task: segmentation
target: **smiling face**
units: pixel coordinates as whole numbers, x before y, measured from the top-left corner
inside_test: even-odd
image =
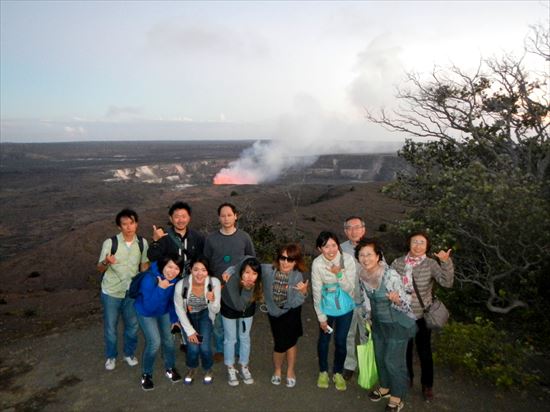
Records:
[[[295,259],[288,256],[288,252],[284,249],[278,258],[279,265],[279,269],[284,273],[288,273],[292,271],[296,265],[296,261]]]
[[[244,269],[244,270],[241,276],[241,284],[244,288],[249,289],[250,289],[255,286],[256,281],[258,278],[258,273],[251,268],[251,267],[247,265]]]
[[[334,239],[330,238],[329,238],[324,246],[321,246],[319,249],[322,254],[325,258],[329,260],[333,260],[337,255],[339,251],[339,249],[338,245]]]
[[[356,245],[362,237],[364,237],[366,233],[365,225],[363,223],[360,219],[349,219],[345,224],[345,228],[344,230],[347,237],[353,245]]]
[[[373,271],[377,268],[379,264],[380,258],[376,253],[372,245],[366,245],[360,249],[358,255],[360,264],[363,268],[369,272]]]
[[[170,281],[177,277],[178,276],[180,272],[180,268],[179,267],[174,261],[170,260],[164,267],[162,272],[165,278]]]
[[[192,267],[191,269],[191,273],[193,281],[193,283],[199,285],[203,285],[208,275],[208,271],[204,264],[200,262],[195,262]]]
[[[129,217],[121,217],[120,219],[120,223],[119,227],[122,233],[125,238],[129,239],[135,236],[137,230],[138,224],[133,218]]]
[[[177,232],[184,232],[187,228],[188,225],[191,219],[191,217],[186,209],[176,209],[170,217],[170,221]]]
[[[411,238],[409,248],[410,246],[410,255],[414,257],[420,257],[426,254],[427,248],[428,243],[426,238],[424,236],[420,235],[416,235]]]
[[[224,207],[220,209],[219,217],[219,221],[223,229],[231,229],[235,227],[237,219],[237,215],[234,213],[232,208],[228,206],[224,206]]]

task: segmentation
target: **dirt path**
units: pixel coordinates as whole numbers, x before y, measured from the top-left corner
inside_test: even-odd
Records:
[[[305,336],[299,341],[298,382],[296,388],[276,387],[270,384],[271,368],[271,336],[266,315],[259,313],[254,318],[251,368],[256,382],[252,385],[240,384],[236,389],[227,385],[223,365],[215,364],[215,381],[210,387],[197,382],[191,386],[170,383],[162,375],[160,361],[156,363],[155,379],[156,387],[153,392],[144,392],[139,385],[140,367],[131,368],[119,359],[116,370],[109,372],[104,370],[101,320],[96,316],[85,325],[68,328],[44,337],[22,340],[5,345],[0,350],[1,365],[0,374],[0,411],[132,411],[155,410],[217,411],[226,409],[244,411],[384,411],[384,402],[374,403],[368,400],[366,393],[355,383],[349,384],[347,392],[339,393],[331,386],[327,391],[316,388],[317,367],[316,348],[317,327],[311,303],[307,302],[303,313]],[[417,387],[413,388],[406,402],[405,411],[531,411],[546,410],[550,396],[536,388],[529,392],[501,392],[460,376],[454,376],[442,368],[436,368],[436,399],[430,404],[424,403]],[[185,372],[183,353],[177,352],[177,364],[180,371]]]

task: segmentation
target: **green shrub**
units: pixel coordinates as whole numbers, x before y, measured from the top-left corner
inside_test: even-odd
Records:
[[[510,342],[506,333],[501,330],[497,330],[491,321],[477,317],[474,324],[466,324],[458,322],[451,322],[440,332],[434,341],[435,350],[434,357],[435,361],[446,365],[453,369],[462,371],[477,377],[485,378],[499,387],[508,388],[513,386],[522,387],[537,381],[538,377],[525,371],[525,364],[529,350],[525,345],[518,341]]]

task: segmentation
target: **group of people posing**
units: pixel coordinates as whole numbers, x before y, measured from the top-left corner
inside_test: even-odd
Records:
[[[112,371],[117,365],[117,325],[120,317],[124,323],[123,360],[131,366],[137,365],[136,351],[138,327],[146,338],[142,361],[141,385],[144,390],[152,390],[155,358],[161,346],[166,377],[173,382],[193,383],[199,376],[199,362],[203,372],[200,376],[206,385],[213,381],[213,362],[224,360],[229,386],[254,383],[249,365],[251,341],[250,333],[256,308],[263,304],[267,312],[274,342],[272,385],[283,384],[283,367],[286,361],[285,385],[290,388],[296,385],[297,342],[302,333],[301,308],[308,294],[309,284],[302,249],[296,242],[282,245],[271,263],[263,264],[256,258],[253,242],[248,234],[237,227],[238,211],[232,203],[223,203],[218,207],[219,229],[205,237],[189,227],[192,209],[187,203],[178,201],[169,208],[170,227],[166,229],[154,226],[151,244],[137,234],[138,216],[134,210],[124,209],[114,219],[121,233],[104,241],[97,267],[104,274],[101,284],[101,298],[104,310],[105,368]],[[368,393],[372,401],[390,398],[386,410],[399,412],[404,406],[403,400],[413,381],[412,355],[415,343],[420,358],[422,391],[426,401],[433,398],[433,370],[430,329],[426,327],[417,293],[426,307],[431,303],[433,282],[446,287],[452,286],[454,274],[449,250],[435,253],[436,260],[426,256],[430,248],[428,235],[423,232],[414,233],[408,238],[409,252],[388,266],[378,240],[366,237],[365,221],[353,215],[344,221],[344,231],[348,240],[341,245],[336,233],[321,231],[315,243],[320,254],[311,264],[311,285],[314,307],[319,322],[318,355],[320,373],[317,382],[318,388],[328,388],[332,380],[337,390],[346,390],[346,381],[352,377],[357,367],[356,344],[365,338],[365,322],[371,322],[380,385]],[[181,331],[186,349],[186,372],[183,379],[175,367],[175,346],[173,334]],[[332,335],[335,345],[332,379],[329,378],[328,353]]]

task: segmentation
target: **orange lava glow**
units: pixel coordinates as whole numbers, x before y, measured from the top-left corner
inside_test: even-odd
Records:
[[[236,171],[224,169],[215,176],[213,180],[213,184],[218,185],[228,185],[232,184],[249,185],[256,184],[259,182],[255,176],[248,174],[242,174]]]

